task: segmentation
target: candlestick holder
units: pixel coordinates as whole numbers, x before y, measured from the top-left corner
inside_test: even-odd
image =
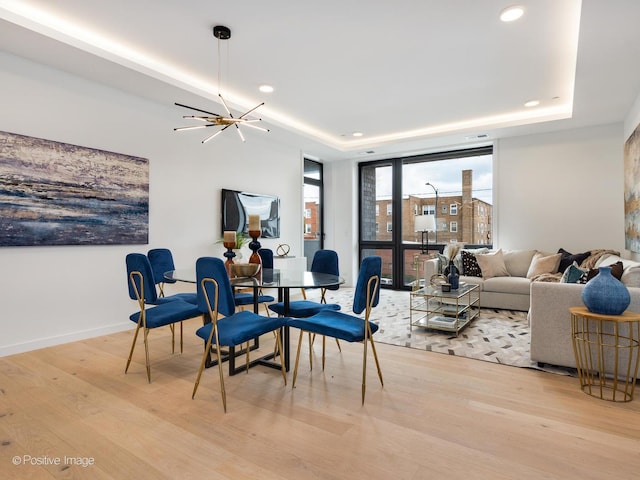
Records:
[[[230,278],[234,277],[231,267],[234,263],[233,259],[236,255],[233,250],[237,244],[234,242],[223,242],[224,247],[228,250],[222,254],[227,259],[225,262],[225,267],[227,271]]]
[[[249,259],[249,263],[256,263],[261,265],[262,263],[260,255],[258,254],[258,250],[262,247],[258,239],[261,235],[261,230],[249,230],[249,235],[252,239],[248,246],[253,252]]]

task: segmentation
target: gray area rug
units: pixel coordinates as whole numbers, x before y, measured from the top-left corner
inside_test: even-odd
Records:
[[[396,291],[382,289],[380,303],[374,310],[371,319],[381,327],[373,339],[377,342],[497,363],[512,366],[539,369],[556,373],[571,374],[571,369],[547,366],[542,368],[530,360],[530,334],[526,312],[505,310],[481,309],[480,315],[456,335],[452,333],[432,330],[419,327],[410,327],[410,295],[408,291]],[[344,312],[352,314],[353,288],[341,288],[340,290],[327,292],[327,302],[340,304]]]

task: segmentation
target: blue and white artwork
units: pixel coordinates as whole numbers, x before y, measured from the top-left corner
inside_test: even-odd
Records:
[[[624,147],[624,194],[625,216],[625,248],[636,253],[640,253],[640,126],[639,124],[627,140]]]
[[[91,245],[122,244],[148,244],[149,175],[147,159],[0,131],[0,246]]]

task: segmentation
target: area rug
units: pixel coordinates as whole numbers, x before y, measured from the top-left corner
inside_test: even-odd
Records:
[[[372,312],[371,320],[380,326],[374,338],[377,342],[491,362],[518,367],[539,369],[562,374],[572,374],[572,369],[567,369],[548,366],[541,367],[530,359],[530,334],[526,312],[506,310],[481,309],[480,315],[456,335],[452,333],[432,330],[419,327],[410,327],[410,295],[408,291],[397,291],[382,289],[380,303]],[[337,291],[328,292],[326,301],[340,304],[343,312],[352,313],[353,288],[342,288]]]

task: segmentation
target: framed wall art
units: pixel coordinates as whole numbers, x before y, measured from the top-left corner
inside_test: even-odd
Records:
[[[0,246],[91,245],[122,244],[148,244],[149,178],[147,159],[0,131]]]
[[[636,253],[640,253],[640,125],[638,125],[634,131],[629,137],[625,143],[624,150],[624,197],[625,219],[625,248]]]

